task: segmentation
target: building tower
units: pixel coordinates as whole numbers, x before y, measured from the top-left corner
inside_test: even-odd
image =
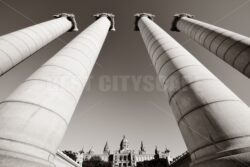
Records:
[[[111,14],[102,13],[95,16],[97,20],[82,32],[63,48],[54,56],[44,64],[11,94],[7,99],[0,102],[0,165],[7,167],[15,167],[16,165],[28,167],[43,167],[54,166],[53,161],[59,145],[64,135],[86,83],[95,64],[97,58],[108,33],[112,28],[112,18],[115,17]]]
[[[110,154],[110,150],[108,144],[108,143],[107,141],[104,147],[103,154]]]
[[[154,15],[143,13],[136,15],[136,29],[139,30],[143,39],[162,86],[168,98],[168,102],[173,112],[180,129],[188,150],[191,154],[192,162],[191,166],[196,167],[241,167],[244,165],[250,165],[250,136],[250,108],[208,70],[190,53],[168,34],[155,23],[152,20]]]
[[[164,153],[168,155],[169,155],[170,151],[166,146],[164,152]]]
[[[145,154],[146,154],[146,152],[145,148],[143,144],[143,141],[141,141],[141,144],[139,152],[140,155]]]
[[[181,14],[176,14],[173,21],[171,30],[185,33],[185,34],[205,48],[230,65],[247,77],[250,78],[250,38],[228,30],[203,22],[193,19],[193,15],[183,13]]]
[[[95,153],[93,147],[93,145],[88,152],[89,155],[93,155]]]
[[[77,159],[76,160],[77,164],[81,164],[80,165],[83,163],[84,155],[85,151],[84,153],[84,146],[77,154]]]
[[[74,14],[60,13],[62,14],[54,15],[55,19],[38,24],[16,31],[2,36],[0,36],[0,76],[1,76],[14,67],[26,59],[34,53],[49,43],[63,34],[68,31],[78,31],[77,27]]]
[[[88,151],[84,157],[84,159],[89,160],[94,156],[95,152],[93,148],[93,147],[92,145],[89,151]]]
[[[159,151],[157,146],[155,146],[155,150],[154,153],[155,151],[154,159],[159,159],[160,157],[160,151]]]
[[[80,154],[84,154],[85,152],[84,151],[84,147],[82,147],[82,148],[79,152]]]

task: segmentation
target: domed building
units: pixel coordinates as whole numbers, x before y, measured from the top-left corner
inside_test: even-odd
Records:
[[[113,157],[113,167],[127,167],[136,166],[136,164],[135,151],[130,149],[129,148],[129,144],[128,140],[124,135],[123,138],[120,144],[120,149],[115,151]]]
[[[124,151],[125,152],[129,149],[129,145],[128,140],[125,136],[124,134],[122,141],[120,143],[120,150],[118,151],[123,152]]]
[[[137,163],[137,162],[148,161],[156,158],[163,158],[170,163],[169,160],[169,150],[165,148],[165,151],[161,152],[156,148],[155,154],[147,154],[143,143],[141,140],[141,145],[139,151],[137,152],[129,147],[129,142],[125,135],[124,137],[123,135],[123,139],[121,140],[119,150],[115,150],[112,154],[108,146],[108,142],[107,141],[105,145],[102,154],[95,154],[93,150],[93,146],[86,154],[82,149],[78,154],[77,163],[81,164],[83,162],[90,159],[97,156],[101,158],[101,160],[105,161],[106,162],[112,162],[112,166],[115,167],[135,167]]]

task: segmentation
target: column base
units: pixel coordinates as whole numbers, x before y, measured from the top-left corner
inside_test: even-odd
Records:
[[[43,160],[35,157],[32,157],[28,155],[17,153],[10,152],[0,151],[0,166],[3,167],[54,167],[56,166],[52,163],[48,161]]]
[[[190,167],[246,167],[250,166],[250,152],[241,153],[242,150],[236,150],[236,152],[230,153],[229,151],[228,154],[223,157],[220,157],[206,160],[199,162],[193,161],[190,165]],[[237,151],[240,151],[240,152],[237,153]]]

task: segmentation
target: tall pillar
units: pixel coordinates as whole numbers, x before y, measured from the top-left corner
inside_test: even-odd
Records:
[[[249,107],[245,104],[230,90],[208,70],[191,54],[161,28],[152,21],[153,16],[149,14],[143,13],[136,15],[136,29],[140,31],[145,44],[160,81],[168,98],[168,102],[173,112],[185,142],[192,159],[191,166],[200,167],[242,167],[246,165],[250,165],[250,111]]]
[[[68,31],[78,31],[77,26],[75,20],[75,16],[72,14],[63,13],[53,16],[57,19],[55,19],[48,21],[32,26],[1,36],[0,37],[0,76],[1,76],[21,62],[46,45],[55,39],[63,34]]]
[[[186,34],[192,39],[224,61],[236,69],[244,75],[250,79],[250,38],[216,26],[209,24],[193,19],[193,16],[188,14],[176,14],[173,21],[171,31],[180,31]]]
[[[104,13],[94,16],[98,19],[69,43],[54,56],[44,64],[22,84],[5,100],[0,103],[0,166],[9,167],[14,167],[18,166],[27,167],[42,167],[53,166],[53,160],[58,147],[63,137],[79,99],[100,51],[109,30],[114,25],[113,20],[113,15]]]

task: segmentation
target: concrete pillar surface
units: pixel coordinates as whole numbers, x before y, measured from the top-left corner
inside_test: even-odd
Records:
[[[4,74],[12,68],[24,60],[43,47],[49,43],[63,34],[68,31],[77,31],[76,23],[73,14],[62,13],[62,14],[55,15],[56,19],[55,19],[38,24],[7,34],[0,37],[0,76]]]
[[[0,103],[0,166],[13,167],[17,165],[28,167],[53,166],[53,160],[58,147],[63,137],[76,106],[92,70],[112,22],[105,15],[99,17],[96,21],[87,28],[69,43],[54,56],[44,64],[22,84],[5,100]]]
[[[200,167],[242,167],[246,165],[250,165],[249,153],[250,149],[250,108],[245,104],[229,89],[207,69],[192,55],[147,16],[138,14],[137,17],[140,17],[137,25],[139,29],[157,74],[166,94],[168,98],[168,102],[173,112],[180,129],[189,152],[191,154],[192,162],[191,166]]]
[[[219,27],[203,22],[193,19],[193,16],[188,14],[176,14],[172,26],[171,30],[175,31],[179,31],[184,33],[192,39],[208,50],[227,63],[233,67],[244,75],[249,78],[250,76],[250,38],[228,30]]]

